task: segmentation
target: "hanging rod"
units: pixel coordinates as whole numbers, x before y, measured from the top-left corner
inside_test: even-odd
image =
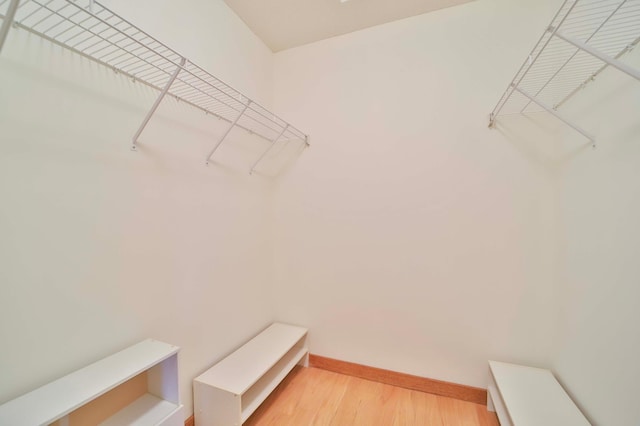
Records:
[[[625,54],[633,49],[640,41],[640,0],[565,0],[490,114],[489,127],[493,127],[498,116],[543,111],[547,111],[595,143],[593,136],[571,120],[556,111],[564,104],[598,76],[605,68],[612,67],[640,81],[640,71],[620,60]]]
[[[222,138],[216,143],[206,162],[234,128],[238,127],[267,141],[271,144],[275,141],[298,142],[308,146],[308,136],[297,128],[151,36],[95,0],[0,0],[0,16],[3,24],[0,28],[0,51],[11,26],[28,31],[84,57],[112,69],[116,72],[158,91],[159,95],[132,139],[132,149],[136,149],[139,137],[165,97],[169,96],[229,123],[229,127]]]

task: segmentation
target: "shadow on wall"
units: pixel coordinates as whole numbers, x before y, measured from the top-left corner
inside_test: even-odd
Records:
[[[556,173],[562,164],[592,149],[592,142],[580,134],[572,135],[561,135],[564,124],[545,112],[502,116],[497,119],[493,129],[500,133],[520,152],[525,156],[532,159],[551,172]],[[561,144],[562,139],[565,143]]]

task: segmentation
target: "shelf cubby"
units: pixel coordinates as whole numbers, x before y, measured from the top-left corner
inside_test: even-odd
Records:
[[[308,365],[308,350],[306,344],[307,329],[300,327],[278,323],[274,323],[247,343],[202,374],[194,379],[194,398],[195,420],[199,426],[239,426],[247,420],[259,406],[293,369],[297,365]]]
[[[179,397],[178,378],[178,347],[154,340],[148,339],[76,371],[8,402],[0,406],[0,425],[23,426],[46,425],[57,426],[133,425],[140,426],[182,426],[184,419]]]

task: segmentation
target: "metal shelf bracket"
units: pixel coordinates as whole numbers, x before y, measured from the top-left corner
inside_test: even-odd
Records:
[[[288,123],[285,127],[277,137],[272,141],[270,145],[254,163],[251,168],[250,170],[250,174],[253,174],[255,168],[270,151],[274,148],[276,144],[282,137],[289,127]]]
[[[10,28],[13,23],[20,1],[21,0],[11,0],[6,14],[5,15],[2,24],[0,27],[0,53],[2,50],[2,48],[7,37]]]
[[[537,99],[525,91],[519,88],[514,86],[514,90],[518,92],[536,104],[541,107],[554,116],[575,130],[580,133],[592,142],[592,146],[595,148],[596,144],[595,139],[591,134],[577,125],[557,111],[543,102]]]
[[[218,148],[226,138],[231,131],[237,124],[238,122],[247,110],[251,104],[251,101],[249,100],[242,110],[237,116],[227,129],[223,135],[216,144],[211,151],[207,157],[206,161],[206,165],[208,165],[210,160],[212,156]]]
[[[182,57],[180,64],[176,69],[167,82],[164,88],[159,95],[151,108],[144,119],[141,125],[135,134],[132,140],[132,145],[131,149],[135,151],[137,147],[138,140],[141,134],[153,115],[168,92],[172,84],[173,84],[181,70],[182,70],[186,62],[186,58]]]

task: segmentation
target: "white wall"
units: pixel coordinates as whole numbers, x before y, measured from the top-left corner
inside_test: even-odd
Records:
[[[638,288],[640,240],[636,218],[640,215],[639,136],[640,86],[629,77],[610,69],[563,108],[564,112],[597,136],[599,147],[594,151],[583,137],[549,116],[503,117],[494,131],[485,129],[487,114],[557,6],[554,2],[483,0],[276,54],[276,108],[291,116],[313,135],[312,147],[281,181],[276,194],[277,312],[280,319],[308,324],[312,331],[311,348],[314,353],[391,369],[479,386],[486,385],[486,360],[491,358],[550,367],[595,425],[638,425],[640,293]],[[640,67],[639,49],[623,59]]]
[[[555,167],[546,152],[551,140],[542,130],[525,119],[491,130],[487,129],[488,114],[556,9],[557,2],[482,0],[346,35],[276,54],[276,108],[312,134],[312,145],[279,184],[276,201],[277,311],[279,319],[308,325],[312,333],[311,350],[317,354],[413,374],[485,387],[488,358],[548,366],[553,352],[558,305],[554,287],[555,261]]]
[[[562,339],[553,363],[556,374],[597,426],[634,426],[640,424],[640,407],[637,402],[640,391],[640,265],[638,258],[640,251],[640,170],[639,166],[640,154],[640,83],[619,71],[609,69],[576,96],[566,108],[566,113],[597,136],[598,146],[596,150],[580,149],[580,137],[566,129],[558,138],[562,145],[561,176],[558,198],[562,221],[560,243],[562,248],[560,262],[563,315],[559,325],[562,331]],[[640,48],[622,58],[640,70]]]
[[[269,293],[273,277],[271,233],[271,180],[248,175],[249,166],[264,145],[236,131],[216,155],[217,164],[205,168],[203,159],[226,125],[172,100],[165,101],[143,135],[139,152],[129,151],[131,137],[158,93],[24,32],[12,31],[0,58],[0,337],[0,403],[150,336],[180,346],[180,385],[187,416],[191,414],[191,379],[272,321],[274,315]],[[272,54],[220,0],[111,2],[104,2],[149,32],[260,101],[270,104],[272,96]]]

